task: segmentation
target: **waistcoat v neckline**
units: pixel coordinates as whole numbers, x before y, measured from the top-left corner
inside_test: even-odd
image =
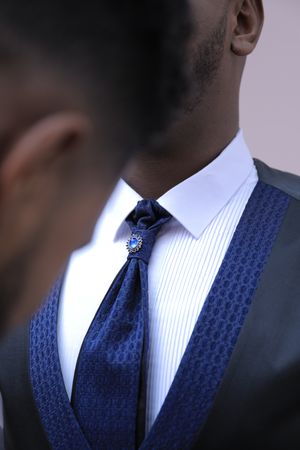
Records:
[[[220,385],[261,276],[276,238],[289,203],[289,196],[276,188],[259,181],[246,207],[194,329],[192,335],[165,401],[148,435],[141,446],[141,450],[160,449],[190,449],[197,437],[208,415],[217,391]],[[31,323],[30,340],[30,374],[34,397],[41,420],[49,441],[54,450],[87,450],[91,449],[78,423],[67,395],[60,367],[56,333],[58,308],[60,292],[62,283],[60,279],[53,288],[43,308],[36,314]]]

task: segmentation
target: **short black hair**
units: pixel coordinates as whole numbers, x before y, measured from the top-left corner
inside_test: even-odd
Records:
[[[28,47],[71,75],[76,74],[89,84],[97,102],[97,83],[105,78],[130,105],[131,111],[135,116],[137,127],[137,132],[146,138],[151,133],[162,130],[166,125],[174,109],[179,105],[181,97],[186,85],[184,61],[186,40],[189,33],[189,20],[187,0],[100,0],[96,1],[38,0],[2,0],[0,11],[0,71],[1,60],[12,48],[10,43],[14,42],[14,50]],[[13,39],[2,39],[8,35]]]

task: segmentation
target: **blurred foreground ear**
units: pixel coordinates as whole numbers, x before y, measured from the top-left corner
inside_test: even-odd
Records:
[[[231,47],[233,52],[238,56],[247,56],[254,50],[260,35],[262,29],[264,18],[264,13],[262,0],[239,0],[236,5],[234,20],[232,44]]]
[[[0,178],[2,194],[8,191],[13,187],[15,183],[19,184],[21,180],[49,164],[64,152],[72,152],[87,139],[90,134],[91,129],[87,117],[83,114],[71,111],[56,113],[39,120],[30,127],[26,129],[7,152],[0,169]]]

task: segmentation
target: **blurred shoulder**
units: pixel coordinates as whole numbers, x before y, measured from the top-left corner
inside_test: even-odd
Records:
[[[254,161],[258,173],[259,179],[265,183],[273,186],[279,189],[292,197],[297,200],[300,200],[300,176],[287,172],[272,168],[263,162],[259,160],[255,159]]]

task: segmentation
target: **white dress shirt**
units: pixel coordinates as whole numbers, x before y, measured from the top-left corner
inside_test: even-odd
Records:
[[[148,432],[161,408],[175,375],[197,320],[247,202],[258,180],[257,173],[241,130],[234,140],[214,161],[199,172],[176,186],[160,197],[157,201],[174,216],[159,232],[149,264],[149,361],[146,424]],[[67,392],[71,396],[74,374],[78,356],[82,343],[90,324],[114,278],[126,260],[127,254],[125,243],[131,233],[125,219],[142,197],[121,180],[118,184],[98,222],[91,243],[73,254],[67,272],[61,295],[58,319],[58,346],[62,372]]]

